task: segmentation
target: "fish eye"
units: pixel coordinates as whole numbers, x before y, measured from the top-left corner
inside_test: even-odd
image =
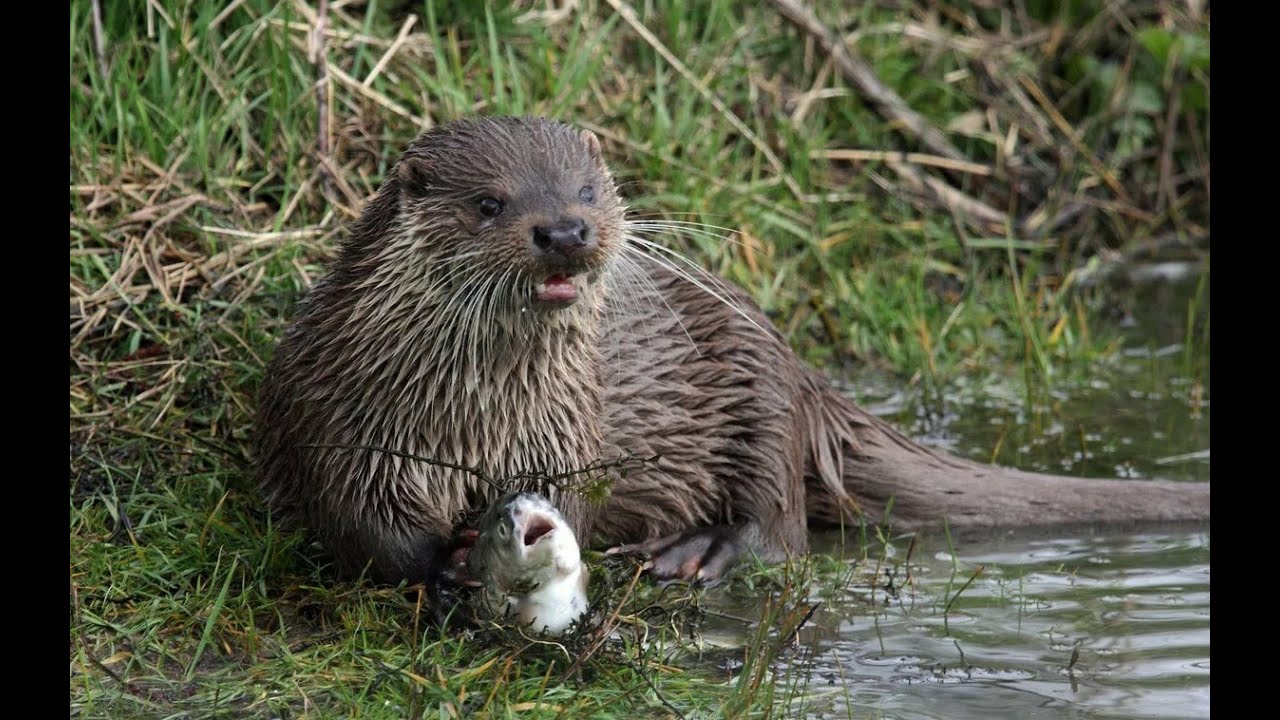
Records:
[[[582,201],[589,204],[594,202],[594,190],[592,186],[588,185],[582,187],[579,192],[579,196]]]
[[[496,217],[502,213],[505,207],[502,201],[491,196],[487,196],[480,199],[478,203],[478,207],[480,214],[487,218],[492,218]]]

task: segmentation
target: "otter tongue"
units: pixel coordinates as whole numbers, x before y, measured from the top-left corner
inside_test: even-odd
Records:
[[[568,277],[563,275],[554,275],[549,277],[535,288],[535,295],[538,300],[544,302],[562,302],[576,299],[576,289]]]

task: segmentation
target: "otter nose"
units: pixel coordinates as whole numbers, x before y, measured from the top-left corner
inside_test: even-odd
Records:
[[[590,248],[595,244],[589,237],[588,230],[584,220],[577,218],[559,220],[548,226],[538,226],[533,229],[533,236],[534,244],[543,252],[560,254],[565,257],[571,257]]]

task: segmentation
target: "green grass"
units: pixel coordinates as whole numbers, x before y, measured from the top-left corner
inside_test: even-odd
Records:
[[[1065,15],[1028,3],[1029,14],[922,3],[899,10],[818,8],[821,19],[846,31],[882,80],[939,128],[990,108],[999,126],[949,137],[973,161],[996,169],[991,177],[950,176],[949,183],[1021,219],[1080,206],[1053,229],[982,232],[932,201],[913,198],[886,164],[820,159],[829,149],[921,150],[822,66],[826,60],[768,6],[730,1],[636,4],[642,24],[757,138],[748,138],[606,2],[589,1],[556,25],[519,22],[520,8],[402,2],[343,5],[328,17],[330,153],[317,154],[316,67],[308,56],[311,4],[251,0],[237,5],[173,0],[103,3],[104,55],[95,52],[91,4],[79,0],[70,4],[70,305],[72,711],[78,716],[303,716],[308,717],[601,716],[701,711],[750,716],[793,713],[801,689],[767,672],[778,639],[762,632],[742,654],[747,664],[732,683],[683,671],[634,636],[599,650],[577,668],[561,647],[501,638],[467,638],[437,630],[412,593],[335,580],[313,562],[304,539],[272,529],[249,480],[247,450],[256,386],[292,305],[322,271],[341,232],[421,126],[473,113],[535,113],[596,129],[634,214],[694,220],[735,230],[738,243],[673,237],[676,248],[749,289],[803,356],[836,372],[846,362],[874,363],[930,390],[967,376],[1019,374],[1030,397],[1115,350],[1120,337],[1098,321],[1102,298],[1076,281],[1086,258],[1130,253],[1171,235],[1190,245],[1208,228],[1208,24],[1137,2],[1123,18],[1083,1]],[[1207,284],[1187,312],[1187,372],[1207,383]],[[1042,108],[1019,105],[1018,74],[1029,76],[1056,104],[1089,155],[1078,151]],[[793,625],[803,613],[805,575],[767,592],[766,614]],[[903,24],[977,40],[989,53],[903,36]],[[673,623],[647,625],[650,639],[678,646]],[[643,583],[623,607],[642,608],[657,592]],[[1125,196],[1113,193],[1099,167],[1121,179]],[[757,144],[765,143],[780,160],[776,169]],[[404,43],[392,43],[412,15]]]

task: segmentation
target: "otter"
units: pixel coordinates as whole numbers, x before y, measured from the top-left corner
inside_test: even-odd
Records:
[[[853,403],[799,359],[747,294],[725,281],[686,272],[660,254],[642,251],[644,224],[630,222],[596,135],[542,118],[467,118],[426,131],[409,145],[351,229],[330,271],[304,296],[267,369],[260,393],[255,448],[258,482],[275,517],[300,524],[321,541],[342,572],[371,574],[381,581],[431,581],[460,556],[455,524],[502,493],[483,479],[566,474],[615,457],[653,458],[616,478],[603,504],[565,488],[549,488],[550,497],[577,537],[649,554],[648,571],[659,578],[715,583],[745,555],[770,563],[807,551],[809,527],[878,522],[889,506],[894,527],[982,527],[1209,519],[1209,484],[1057,477],[980,464],[919,445]]]

